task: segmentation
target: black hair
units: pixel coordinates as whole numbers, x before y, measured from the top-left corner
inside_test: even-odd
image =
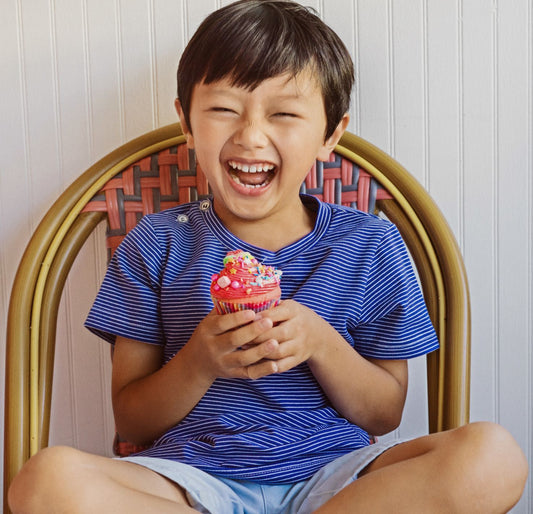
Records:
[[[202,82],[207,84],[229,77],[232,85],[253,90],[264,80],[288,73],[294,77],[310,67],[322,90],[327,120],[325,139],[330,136],[349,108],[351,92],[354,80],[354,72],[352,60],[345,46],[335,32],[328,26],[310,9],[290,0],[239,0],[212,13],[203,21],[189,42],[182,55],[178,68],[178,96],[184,113],[185,121],[190,128],[190,105],[194,86]]]

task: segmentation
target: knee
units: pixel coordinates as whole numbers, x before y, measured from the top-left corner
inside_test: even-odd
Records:
[[[518,444],[511,434],[502,426],[494,423],[486,422],[479,422],[470,424],[458,429],[459,435],[462,439],[464,449],[467,453],[466,457],[472,456],[473,462],[484,468],[482,471],[485,472],[488,465],[501,475],[509,477],[509,482],[514,482],[522,490],[527,479],[528,467],[526,457]]]
[[[486,422],[479,422],[470,424],[453,431],[454,442],[464,473],[462,477],[466,482],[473,493],[477,491],[480,496],[486,499],[492,498],[493,506],[500,502],[503,507],[509,509],[520,499],[525,486],[528,474],[528,465],[525,455],[511,434],[504,428],[497,424]]]
[[[79,458],[80,452],[74,449],[66,447],[51,447],[40,451],[27,462],[13,480],[8,491],[8,503],[12,512],[37,513],[47,511],[51,499],[56,499],[68,491],[69,477],[75,476],[76,462]]]

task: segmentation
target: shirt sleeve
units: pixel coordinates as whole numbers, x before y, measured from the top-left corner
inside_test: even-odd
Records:
[[[155,232],[149,220],[149,216],[145,216],[139,223],[125,238],[114,254],[94,303],[85,322],[85,326],[96,335],[113,344],[117,335],[153,344],[164,344],[164,338],[161,318],[160,299],[160,281],[162,254]]]
[[[356,349],[365,357],[385,359],[404,359],[426,354],[438,348],[438,340],[427,310],[419,284],[407,249],[396,227],[391,224],[378,245],[369,268],[362,307],[360,323],[354,328],[353,333]]]

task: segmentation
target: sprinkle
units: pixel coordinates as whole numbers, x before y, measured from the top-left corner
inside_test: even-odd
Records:
[[[225,288],[230,285],[231,281],[227,276],[222,276],[217,280],[217,284],[222,288]]]

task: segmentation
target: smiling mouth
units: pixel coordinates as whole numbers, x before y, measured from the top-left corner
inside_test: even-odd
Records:
[[[269,163],[260,162],[252,164],[243,163],[235,161],[228,161],[228,167],[229,173],[234,181],[243,186],[250,188],[259,188],[268,185],[274,178],[276,171],[276,166]]]

